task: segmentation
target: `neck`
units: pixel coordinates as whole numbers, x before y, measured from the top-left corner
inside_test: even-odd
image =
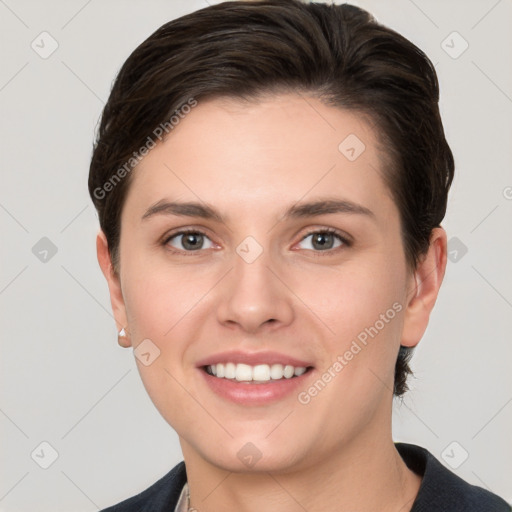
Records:
[[[326,457],[312,465],[303,465],[300,470],[288,470],[242,473],[227,471],[205,460],[182,437],[180,440],[187,469],[187,476],[190,492],[190,506],[201,512],[212,512],[220,510],[228,512],[255,512],[263,510],[279,510],[284,512],[336,510],[342,512],[354,511],[409,512],[420,487],[421,477],[409,470],[401,458],[392,441],[391,430],[382,429],[382,424],[379,432],[366,432],[334,451],[330,450]]]

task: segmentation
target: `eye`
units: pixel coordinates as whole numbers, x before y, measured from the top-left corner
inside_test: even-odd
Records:
[[[181,231],[166,238],[163,243],[181,251],[191,252],[192,251],[198,251],[202,249],[214,248],[213,242],[203,233],[198,231]]]
[[[304,245],[300,248],[309,250],[320,251],[326,251],[337,248],[343,245],[350,246],[350,242],[340,234],[333,230],[320,230],[308,234],[299,242]]]

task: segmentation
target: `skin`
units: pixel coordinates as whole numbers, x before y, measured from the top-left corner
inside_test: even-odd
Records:
[[[328,106],[313,97],[287,93],[248,103],[225,99],[200,102],[163,143],[156,146],[135,169],[122,214],[119,275],[113,272],[106,239],[101,230],[97,238],[98,260],[108,283],[112,306],[119,329],[124,326],[130,335],[120,344],[134,347],[149,338],[161,352],[149,367],[136,360],[144,386],[163,417],[177,431],[186,464],[192,504],[199,512],[280,510],[285,511],[410,511],[422,479],[407,468],[393,445],[391,430],[393,375],[399,345],[414,347],[424,335],[446,268],[446,233],[441,227],[433,230],[429,250],[414,273],[407,269],[401,236],[399,212],[381,178],[382,160],[375,134],[361,116]],[[308,404],[300,404],[295,393],[276,403],[262,406],[237,405],[214,395],[195,366],[200,359],[225,350],[240,349],[248,351],[273,350],[311,362],[314,367],[307,380],[306,391],[366,327],[372,326],[396,302],[403,308]],[[283,212],[296,203],[325,198],[346,199],[372,210],[374,217],[351,213],[335,213],[284,220]],[[161,200],[207,202],[223,216],[225,221],[161,214],[140,220],[148,208]],[[187,252],[179,235],[165,244],[164,238],[182,228],[193,228],[205,233],[203,249]],[[335,228],[353,239],[351,246],[334,239],[333,249],[318,249],[309,233]],[[355,134],[365,145],[365,151],[352,163],[337,148],[349,134]],[[260,256],[249,265],[235,249],[249,235],[264,249]],[[263,454],[254,466],[248,469],[236,454],[249,441]]]

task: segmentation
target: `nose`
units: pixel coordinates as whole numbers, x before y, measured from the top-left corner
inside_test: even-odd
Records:
[[[272,331],[289,324],[293,321],[294,313],[292,301],[293,293],[286,285],[277,265],[273,263],[265,251],[254,261],[249,263],[237,254],[234,255],[234,266],[227,276],[227,280],[224,284],[217,312],[218,321],[227,327],[240,329],[247,333],[257,333],[261,331]]]

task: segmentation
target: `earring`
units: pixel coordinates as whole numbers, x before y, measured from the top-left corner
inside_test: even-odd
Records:
[[[118,343],[121,347],[128,348],[130,345],[126,331],[124,327],[118,332]]]

